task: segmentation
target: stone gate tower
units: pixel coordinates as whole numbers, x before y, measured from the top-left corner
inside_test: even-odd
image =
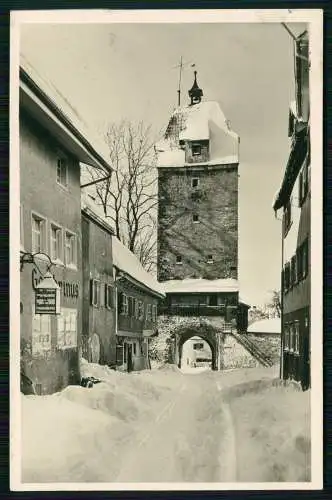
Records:
[[[190,101],[187,106],[177,108],[172,114],[163,139],[157,144],[158,162],[158,280],[162,282],[170,280],[199,279],[238,279],[238,184],[239,138],[231,129],[218,103],[214,101],[202,101],[203,91],[199,88],[195,71],[194,83],[189,92]]]

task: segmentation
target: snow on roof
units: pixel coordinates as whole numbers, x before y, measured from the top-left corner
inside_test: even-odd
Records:
[[[165,293],[195,293],[230,292],[238,292],[239,288],[238,281],[234,279],[217,279],[213,280],[203,279],[186,279],[182,280],[170,280],[160,283],[160,285]]]
[[[153,292],[159,295],[165,295],[160,285],[152,275],[146,271],[135,254],[130,251],[122,242],[115,237],[112,237],[112,245],[113,265],[123,272],[127,274],[136,281],[144,285]]]
[[[270,319],[265,319],[257,321],[251,324],[248,328],[248,333],[271,333],[280,334],[281,332],[281,319],[279,318],[272,318]]]
[[[22,52],[20,55],[20,67],[31,79],[37,86],[63,114],[71,123],[74,128],[86,139],[106,164],[110,165],[109,155],[109,151],[107,146],[86,123],[76,109],[51,81],[42,76],[26,57]]]
[[[193,165],[209,165],[238,163],[239,159],[238,155],[239,151],[239,137],[230,127],[222,111],[218,102],[212,101],[204,101],[194,105],[176,108],[171,117],[164,137],[156,146],[156,150],[159,152],[157,166],[161,167],[166,166],[192,166],[192,163],[185,163],[185,152],[180,147],[179,141],[209,140],[209,152],[210,158],[208,162],[200,163],[196,163]]]

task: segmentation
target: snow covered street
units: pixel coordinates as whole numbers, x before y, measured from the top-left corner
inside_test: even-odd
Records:
[[[274,369],[253,369],[218,372],[198,370],[184,373],[173,366],[132,374],[115,372],[103,367],[86,363],[83,367],[89,374],[104,380],[91,389],[73,386],[51,396],[22,396],[23,410],[23,445],[22,480],[27,483],[54,482],[113,482],[118,483],[141,482],[227,482],[236,481],[239,474],[238,465],[243,463],[241,456],[243,444],[236,439],[238,432],[242,440],[248,439],[244,452],[252,448],[250,429],[243,428],[240,414],[243,410],[236,396],[236,407],[232,398],[225,396],[231,390],[246,382],[260,383],[275,377]],[[250,464],[250,474],[260,476],[258,464],[263,457],[259,456],[256,464]],[[250,418],[255,420],[254,409],[249,406]],[[235,407],[237,415],[233,413]]]

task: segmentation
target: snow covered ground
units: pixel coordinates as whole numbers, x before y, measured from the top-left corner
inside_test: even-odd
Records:
[[[272,387],[271,382],[278,374],[277,368],[240,369],[223,372],[202,371],[198,369],[185,373],[171,365],[158,369],[129,374],[117,372],[104,367],[83,362],[82,376],[93,376],[103,381],[90,389],[72,385],[51,396],[22,396],[22,481],[28,483],[69,482],[208,482],[233,480],[227,476],[228,449],[226,445],[231,425],[236,436],[236,476],[239,481],[308,480],[308,461],[308,395],[279,387]],[[233,423],[229,423],[225,417],[225,408],[230,407]],[[250,390],[246,392],[244,383],[249,384]]]

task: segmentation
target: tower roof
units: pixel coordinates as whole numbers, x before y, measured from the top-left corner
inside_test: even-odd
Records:
[[[188,92],[189,96],[191,100],[191,105],[197,104],[197,103],[201,102],[201,97],[203,96],[203,92],[201,88],[200,89],[197,83],[197,71],[194,71],[194,82],[191,89]]]
[[[180,141],[192,141],[209,140],[210,159],[207,164],[213,165],[238,163],[239,159],[239,136],[230,128],[229,123],[221,109],[219,103],[215,101],[204,101],[192,106],[180,107],[174,110],[171,117],[163,139],[156,144],[156,148],[158,152],[158,166],[162,167],[179,166],[186,166],[185,153],[184,149],[180,147]]]

